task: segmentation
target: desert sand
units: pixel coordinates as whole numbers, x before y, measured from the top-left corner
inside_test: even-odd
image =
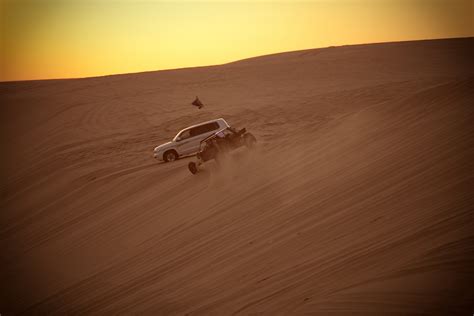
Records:
[[[330,47],[257,57],[223,65],[79,79],[0,83],[2,147],[0,253],[1,315],[84,314],[217,315],[261,313],[271,315],[471,315],[474,311],[474,132],[474,38]],[[204,172],[194,176],[186,169],[191,157],[171,163],[159,163],[153,159],[153,147],[170,140],[178,130],[193,124],[223,116],[234,127],[245,127],[259,139],[255,151],[238,150],[219,167],[209,163]],[[206,106],[200,111],[190,104],[197,95]]]

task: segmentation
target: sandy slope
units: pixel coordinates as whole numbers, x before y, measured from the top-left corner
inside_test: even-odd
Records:
[[[275,54],[218,66],[74,80],[57,80],[0,84],[1,107],[2,167],[0,230],[1,289],[0,314],[126,313],[218,315],[240,313],[347,315],[388,314],[401,315],[472,314],[474,306],[474,194],[473,124],[474,114],[474,39],[460,39],[351,46]],[[152,159],[152,147],[173,137],[176,131],[190,124],[221,116],[237,127],[246,126],[259,139],[259,147],[255,152],[238,151],[219,169],[209,164],[208,171],[193,177],[185,168],[191,157],[168,164],[159,164]],[[188,104],[198,94],[207,106],[199,111]]]

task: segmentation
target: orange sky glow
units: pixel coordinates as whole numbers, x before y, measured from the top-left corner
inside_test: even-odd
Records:
[[[0,0],[0,81],[84,77],[220,64],[250,57],[280,52],[322,47],[363,43],[474,36],[473,0],[374,0],[264,1],[228,1],[100,0]]]

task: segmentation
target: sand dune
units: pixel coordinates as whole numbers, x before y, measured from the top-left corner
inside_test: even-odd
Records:
[[[2,172],[0,246],[1,314],[95,314],[138,313],[158,315],[296,314],[339,315],[471,315],[474,311],[474,194],[473,124],[474,120],[474,38],[335,47],[263,56],[224,65],[83,79],[1,83]],[[185,167],[192,157],[167,164],[155,162],[152,156],[153,147],[170,139],[182,127],[221,116],[236,127],[245,127],[256,135],[260,145],[254,152],[238,151],[219,168],[211,163],[204,172],[193,177]],[[189,105],[197,94],[206,105],[201,111]]]

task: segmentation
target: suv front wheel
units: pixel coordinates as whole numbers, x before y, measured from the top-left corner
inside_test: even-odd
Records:
[[[178,159],[178,155],[176,151],[172,150],[168,150],[170,151],[166,151],[163,156],[165,162],[170,162],[174,161]]]

